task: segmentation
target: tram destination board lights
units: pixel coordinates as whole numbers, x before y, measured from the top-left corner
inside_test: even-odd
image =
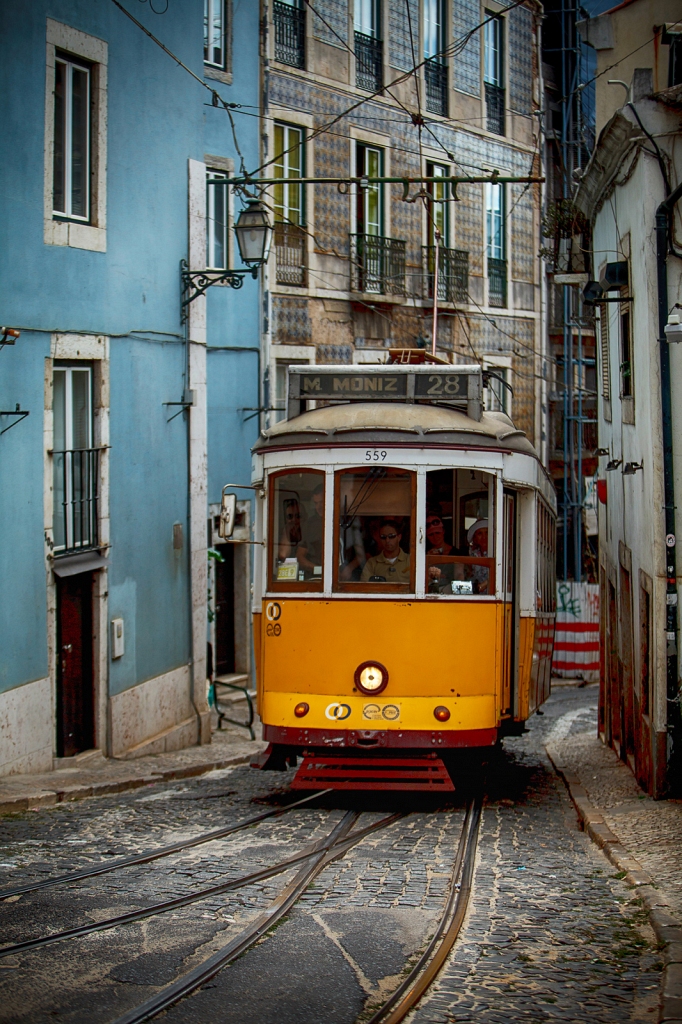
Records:
[[[290,367],[288,373],[288,403],[287,418],[291,419],[305,410],[307,401],[344,402],[377,402],[424,403],[442,405],[458,408],[477,421],[481,419],[482,371],[479,365],[442,366],[438,365],[396,365],[378,365],[370,369],[365,366],[319,366],[303,369],[299,366]]]

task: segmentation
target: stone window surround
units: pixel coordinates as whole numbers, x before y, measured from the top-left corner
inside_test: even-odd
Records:
[[[47,605],[48,676],[51,682],[53,705],[56,709],[57,665],[57,584],[52,570],[53,502],[53,461],[51,453],[53,446],[53,369],[55,360],[88,363],[93,367],[93,445],[102,448],[100,464],[98,526],[101,550],[106,553],[110,543],[109,496],[109,338],[101,335],[61,334],[56,333],[51,335],[50,356],[45,359],[45,390],[43,432],[44,436],[44,522]],[[108,723],[108,596],[107,572],[106,568],[93,573],[94,694],[95,747],[108,755],[110,747]],[[56,718],[53,717],[53,748],[56,754]]]
[[[107,155],[107,88],[108,44],[104,41],[47,17],[46,38],[46,74],[44,164],[44,244],[66,246],[100,252],[106,252],[106,177]],[[55,56],[57,49],[87,61],[92,65],[91,90],[91,117],[90,224],[55,218],[53,210],[54,105]]]

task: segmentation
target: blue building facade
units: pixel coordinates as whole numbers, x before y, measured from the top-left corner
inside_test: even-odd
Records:
[[[259,285],[249,277],[240,291],[218,286],[191,304],[187,327],[181,323],[180,261],[189,259],[191,269],[235,265],[227,188],[215,189],[226,201],[207,205],[206,178],[239,166],[230,119],[209,90],[233,104],[237,140],[248,166],[258,165],[258,118],[259,81],[258,5],[218,0],[170,3],[163,15],[140,3],[126,8],[201,80],[196,81],[111,0],[40,0],[30,5],[9,1],[0,14],[1,134],[13,151],[0,168],[0,322],[22,332],[0,351],[0,669],[0,773],[49,770],[55,759],[95,748],[124,758],[210,740],[207,698],[207,547],[212,539],[209,509],[219,501],[222,484],[249,479],[250,451],[260,420],[247,409],[259,407]],[[217,582],[233,595],[218,620],[224,670],[249,673],[248,611],[241,596],[248,592],[248,558],[237,557]],[[248,503],[241,508],[248,529]]]

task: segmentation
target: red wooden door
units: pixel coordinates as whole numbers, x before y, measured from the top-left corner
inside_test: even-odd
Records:
[[[57,723],[57,738],[58,756],[69,757],[94,746],[93,646],[92,627],[92,573],[84,573],[58,579]]]

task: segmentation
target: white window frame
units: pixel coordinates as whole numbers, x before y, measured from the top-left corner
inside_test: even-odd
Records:
[[[105,253],[107,245],[106,225],[107,103],[108,44],[104,41],[49,18],[46,22],[46,51],[44,161],[44,203],[43,212],[45,244],[67,246]],[[88,66],[90,75],[90,118],[88,183],[89,206],[87,223],[82,217],[67,217],[63,213],[54,211],[54,130],[55,126],[54,97],[56,66],[57,60],[73,61],[74,65],[81,66],[83,62]]]
[[[53,216],[88,223],[90,218],[91,194],[90,165],[90,155],[92,119],[91,100],[91,85],[92,75],[90,67],[81,61],[75,60],[66,55],[58,54],[55,58],[55,77],[58,64],[65,69],[64,99],[64,210],[54,209],[54,191],[56,183],[53,176]],[[73,77],[74,71],[85,73],[87,83],[86,112],[85,165],[84,172],[85,214],[74,213],[72,209],[73,174]],[[56,136],[56,94],[53,102],[54,122],[54,131]]]
[[[80,364],[53,366],[53,395],[54,393],[54,376],[59,373],[63,373],[65,377],[64,385],[64,447],[53,451],[53,459],[63,453],[70,453],[74,450],[73,407],[73,372],[87,374],[87,442],[84,449],[92,449],[94,445],[93,386],[93,375],[91,366]],[[55,542],[54,553],[74,547],[74,531],[72,482],[71,473],[65,468],[64,476],[66,492],[65,497],[70,512],[65,523],[65,543],[58,546]],[[54,520],[59,513],[57,508],[53,506],[53,537],[57,537]],[[56,418],[53,401],[53,423]],[[63,460],[67,463],[67,455],[63,454]],[[53,493],[57,495],[57,488],[55,484]],[[87,542],[85,547],[90,547]],[[54,464],[56,471],[56,460]]]
[[[423,33],[424,59],[431,59],[436,58],[441,62],[445,63],[445,56],[442,52],[445,48],[446,26],[446,6],[443,0],[424,0],[423,7]]]
[[[441,235],[440,246],[447,248],[449,244],[450,234],[448,192],[448,184],[445,182],[441,185],[433,181],[426,186],[430,196],[430,211],[427,210],[427,243],[430,247],[435,245],[435,224],[431,221],[435,219],[433,215],[437,206],[442,209],[443,228]],[[433,177],[450,177],[450,167],[435,161],[427,160],[427,176],[430,168]],[[436,198],[436,191],[442,191],[442,198]]]
[[[225,0],[204,0],[204,64],[208,67],[221,71],[225,71],[227,67],[227,14]],[[211,41],[211,27],[216,23],[216,12],[219,16],[220,30],[220,46],[221,60],[210,59],[211,51],[216,48]]]
[[[502,89],[504,85],[503,60],[503,18],[489,11],[485,11],[483,16],[487,19],[484,28],[484,82]]]
[[[286,392],[282,397],[278,397],[278,379],[280,375],[279,371],[284,370],[285,374],[288,366],[298,365],[300,366],[311,365],[315,364],[316,350],[314,346],[270,345],[270,396],[272,408],[268,413],[270,426],[286,418],[287,402]]]
[[[486,252],[489,259],[506,260],[506,217],[505,212],[506,202],[505,187],[503,183],[485,182],[485,189]],[[499,227],[499,240],[496,240],[496,226]]]
[[[231,219],[230,217],[229,186],[221,186],[220,190],[225,193],[224,198],[223,249],[224,254],[222,263],[217,261],[215,253],[215,205],[216,193],[220,189],[207,184],[207,241],[206,264],[207,269],[224,270],[230,266],[230,248],[229,244]],[[211,180],[225,180],[229,177],[226,171],[207,167],[207,182]]]
[[[355,0],[354,7],[354,31],[376,39],[380,39],[380,5],[379,0]]]
[[[485,387],[483,394],[485,411],[499,411],[512,418],[512,395],[508,389],[497,381],[492,387]],[[505,380],[507,384],[511,384],[512,362],[511,357],[505,356],[500,356],[494,359],[483,359],[483,369],[496,374]],[[503,401],[499,401],[501,394]]]
[[[356,233],[376,237],[387,237],[384,220],[385,216],[384,191],[382,185],[374,183],[365,190],[365,197],[363,201],[363,219],[361,223],[358,214],[358,205],[357,198],[359,186],[355,186],[354,214],[356,225]],[[378,158],[378,167],[379,173],[377,177],[385,176],[385,151],[384,147],[359,140],[355,140],[355,167],[358,163],[359,147],[363,148],[364,153],[361,177],[367,174],[367,152],[377,153]],[[367,199],[370,192],[374,192],[378,197],[377,209],[378,213],[378,229],[375,233],[367,229],[370,225],[366,215],[368,206]]]

